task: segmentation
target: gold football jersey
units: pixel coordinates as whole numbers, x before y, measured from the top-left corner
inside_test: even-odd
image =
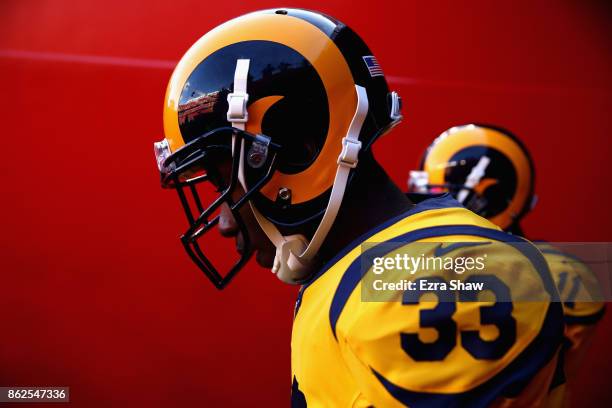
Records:
[[[355,241],[322,268],[301,290],[297,300],[292,336],[292,406],[329,407],[364,407],[535,406],[544,404],[558,372],[558,357],[563,337],[563,315],[559,297],[545,261],[537,248],[521,238],[504,233],[488,221],[465,209],[447,194],[422,201],[406,213],[387,222]],[[458,243],[496,243],[486,251],[501,252],[490,259],[485,271],[465,278],[485,283],[490,296],[484,299],[458,291],[441,291],[427,288],[403,292],[402,301],[364,301],[364,277],[360,260],[381,243],[390,243],[401,249],[414,243],[431,243],[435,249],[445,245],[445,253],[455,256],[473,250],[472,246]],[[432,271],[431,276],[415,275],[414,280],[427,279],[431,282],[444,282],[449,276],[443,271]],[[507,300],[516,298],[538,300],[513,302]]]
[[[605,305],[597,278],[594,273],[585,262],[574,256],[564,252],[546,242],[537,242],[537,246],[544,255],[558,290],[563,307],[564,314],[566,343],[564,353],[564,370],[568,383],[567,393],[572,392],[572,381],[576,376],[595,332],[595,327],[605,312]]]

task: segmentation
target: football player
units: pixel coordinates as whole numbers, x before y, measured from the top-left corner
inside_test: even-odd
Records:
[[[503,229],[514,234],[523,235],[520,221],[534,206],[536,202],[534,191],[535,176],[533,162],[526,148],[515,135],[504,129],[488,125],[469,124],[451,128],[441,134],[428,148],[423,156],[419,170],[410,172],[409,190],[416,193],[430,193],[449,192],[467,208],[488,219]],[[599,292],[596,276],[586,264],[577,258],[545,242],[535,243],[545,256],[563,302],[566,326],[565,333],[568,342],[565,354],[565,371],[569,390],[578,368],[594,332],[595,325],[603,315],[605,305]]]
[[[467,210],[447,194],[414,204],[395,186],[372,155],[371,144],[401,121],[399,96],[389,90],[383,72],[374,55],[356,33],[339,21],[321,13],[296,9],[272,9],[247,14],[217,27],[198,40],[180,60],[168,84],[164,106],[164,139],[154,145],[163,186],[176,190],[190,225],[180,239],[188,255],[217,288],[224,288],[255,252],[258,263],[269,268],[283,282],[303,285],[296,303],[292,340],[292,400],[293,406],[336,407],[537,405],[542,402],[553,379],[563,335],[562,312],[550,274],[540,253],[527,240],[505,233],[485,219]],[[488,274],[470,277],[487,283],[488,301],[478,302],[466,295],[432,289],[406,291],[399,302],[362,302],[361,260],[391,245],[397,250],[416,242],[456,243],[433,249],[455,256],[465,251],[464,240],[478,246],[494,242],[513,262],[495,262]],[[215,231],[235,241],[239,255],[235,263],[222,270],[221,265],[230,255],[203,241]],[[526,290],[543,301],[513,304],[506,296],[518,272],[530,283],[512,291]],[[438,284],[445,278],[439,272],[430,279]],[[217,190],[214,196],[207,197],[207,186]],[[366,242],[373,251],[362,250]]]

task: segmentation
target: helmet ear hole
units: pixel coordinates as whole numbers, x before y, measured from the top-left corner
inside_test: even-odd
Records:
[[[294,144],[287,149],[289,153],[286,158],[281,164],[281,167],[287,169],[299,169],[308,167],[316,158],[320,150],[320,149],[315,140],[311,139],[301,139],[299,144]]]
[[[327,107],[312,103],[312,98],[291,97],[289,96],[282,99],[270,107],[262,120],[262,132],[266,135],[271,137],[274,142],[283,146],[283,155],[280,159],[278,169],[285,174],[291,174],[298,173],[309,167],[316,159],[324,144],[329,124],[329,113]],[[326,102],[326,96],[317,94],[317,98]]]

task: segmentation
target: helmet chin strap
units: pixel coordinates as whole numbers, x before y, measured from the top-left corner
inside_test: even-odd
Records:
[[[304,236],[300,234],[283,236],[276,226],[265,217],[249,202],[252,211],[258,223],[266,235],[276,247],[276,253],[272,271],[281,281],[292,284],[298,284],[307,278],[313,273],[316,266],[315,257],[328,234],[337,216],[346,188],[351,169],[356,168],[358,161],[358,154],[363,144],[358,140],[362,126],[369,109],[367,94],[365,88],[355,85],[357,97],[357,107],[346,136],[342,140],[342,150],[337,160],[337,169],[328,204],[321,221],[310,241]],[[227,96],[229,105],[227,117],[234,127],[244,130],[244,126],[248,119],[246,104],[248,100],[247,83],[249,60],[238,59],[234,79],[234,91]],[[244,139],[241,145],[238,177],[243,189],[247,190],[244,174]]]

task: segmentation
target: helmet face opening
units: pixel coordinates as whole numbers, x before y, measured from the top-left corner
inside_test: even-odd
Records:
[[[219,289],[223,289],[250,258],[253,252],[248,230],[239,211],[269,180],[276,168],[276,155],[281,146],[270,142],[270,138],[262,135],[253,135],[235,128],[227,127],[214,130],[194,140],[161,161],[161,179],[162,187],[176,190],[188,222],[188,227],[180,239],[186,251],[192,260],[211,282]],[[231,241],[218,239],[220,234],[218,230],[221,206],[226,204],[236,224],[239,243],[236,248],[237,256],[233,257],[228,249],[220,250],[220,243]],[[244,165],[253,169],[260,176],[245,192],[239,182],[240,152],[242,148],[249,153],[244,158]],[[211,235],[218,237],[204,244]],[[223,275],[220,270],[228,271]]]

